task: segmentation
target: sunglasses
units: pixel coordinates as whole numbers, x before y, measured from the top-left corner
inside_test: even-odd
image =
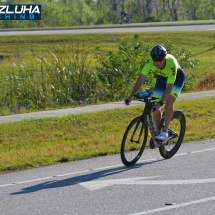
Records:
[[[164,57],[163,59],[159,59],[153,58],[151,59],[155,62],[160,62],[164,61]]]

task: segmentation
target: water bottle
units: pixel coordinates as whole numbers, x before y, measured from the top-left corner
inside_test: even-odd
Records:
[[[139,93],[139,95],[141,98],[148,97],[150,95],[148,91],[143,91]]]

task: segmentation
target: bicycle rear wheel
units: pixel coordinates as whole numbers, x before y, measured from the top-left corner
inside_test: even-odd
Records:
[[[175,155],[178,150],[180,147],[183,140],[185,134],[186,122],[183,112],[179,111],[174,111],[174,113],[168,129],[168,133],[169,137],[173,136],[173,139],[170,139],[168,142],[161,146],[159,148],[160,153],[163,158],[168,159]],[[161,125],[163,125],[165,120],[164,117],[161,121]]]
[[[147,140],[148,133],[148,129],[147,125],[145,121],[142,122],[141,120],[142,116],[139,116],[132,121],[127,128],[124,135],[121,146],[121,159],[124,165],[128,167],[133,165],[138,161],[144,150]]]

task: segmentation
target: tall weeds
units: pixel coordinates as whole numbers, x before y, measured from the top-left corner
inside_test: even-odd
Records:
[[[215,73],[207,74],[206,72],[204,79],[203,79],[197,83],[193,89],[193,91],[199,91],[210,90],[215,89]]]
[[[48,61],[43,57],[39,55],[37,59],[39,63],[32,63],[31,67],[26,67],[24,64],[20,66],[15,65],[14,69],[10,71],[7,77],[7,84],[4,85],[4,90],[2,90],[0,98],[1,103],[1,107],[8,107],[13,112],[14,112],[23,107],[27,109],[40,109],[50,107],[63,107],[69,105],[78,105],[82,103],[88,104],[97,102],[102,94],[102,90],[100,81],[98,78],[91,65],[92,58],[90,54],[90,50],[88,50],[84,47],[76,47],[68,45],[64,47],[58,47],[54,50],[49,50],[50,57]]]

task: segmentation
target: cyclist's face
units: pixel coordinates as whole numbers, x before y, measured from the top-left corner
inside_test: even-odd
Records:
[[[157,61],[153,61],[154,65],[157,69],[161,69],[162,65],[163,66],[165,59],[164,57],[164,60],[160,62],[159,61],[155,62]]]

